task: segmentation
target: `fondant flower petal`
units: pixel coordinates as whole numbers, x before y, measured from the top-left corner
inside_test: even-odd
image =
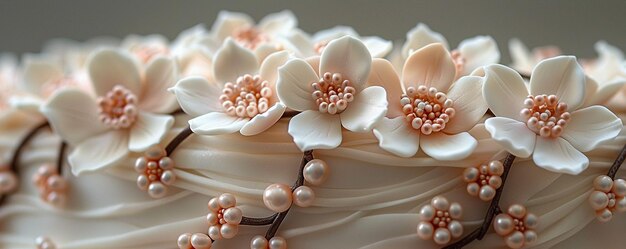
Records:
[[[387,93],[388,110],[386,116],[391,118],[405,115],[403,114],[402,107],[399,102],[403,93],[399,77],[392,64],[387,60],[379,58],[372,59],[372,66],[368,81],[368,86],[380,86],[384,88]]]
[[[75,89],[67,89],[56,92],[46,104],[41,107],[41,111],[47,118],[55,132],[71,145],[75,145],[88,138],[99,134],[109,129],[99,120],[98,108],[94,99],[83,92]]]
[[[461,132],[468,131],[476,125],[484,115],[487,110],[487,104],[482,95],[482,90],[483,78],[475,76],[466,76],[461,78],[455,83],[450,91],[446,96],[454,101],[453,107],[455,110],[455,116],[449,120],[444,129],[444,132],[448,134],[455,134]]]
[[[427,45],[433,43],[441,43],[447,50],[449,47],[447,41],[444,36],[439,33],[432,31],[426,24],[420,23],[408,32],[406,41],[402,48],[402,54],[403,58],[407,58],[409,55]]]
[[[585,104],[591,104],[589,105],[598,104],[604,104],[607,102],[621,90],[626,83],[626,78],[622,77],[618,77],[608,82],[605,82],[598,86],[597,90]],[[585,92],[589,91],[587,88]],[[589,81],[589,78],[586,80]]]
[[[577,109],[583,104],[585,87],[585,76],[581,67],[577,62],[575,57],[571,56],[560,56],[544,60],[539,63],[532,72],[532,76],[530,80],[530,92],[532,95],[547,94],[553,94],[557,96],[559,102],[565,102],[568,106],[568,110],[572,111]]]
[[[216,39],[221,42],[228,37],[233,35],[233,33],[242,28],[248,28],[253,27],[254,23],[253,19],[249,16],[243,13],[234,12],[226,11],[220,11],[217,18],[214,23],[211,30]]]
[[[586,169],[589,163],[589,159],[583,154],[571,145],[569,142],[562,138],[551,138],[537,137],[536,147],[533,156],[534,163],[538,166],[553,172],[577,175]]]
[[[231,39],[227,39],[222,46],[217,52],[214,58],[214,75],[216,80],[221,83],[232,82],[234,83],[238,77],[248,74],[254,75],[257,71],[259,66],[256,55],[251,51],[242,47]]]
[[[340,73],[344,79],[350,80],[351,84],[358,92],[364,89],[370,71],[372,58],[366,46],[360,41],[350,36],[344,36],[344,37],[331,41],[322,52],[320,63],[320,74],[323,74],[327,72],[334,73]]]
[[[528,129],[525,123],[505,117],[493,117],[485,120],[485,129],[491,134],[492,138],[506,149],[510,153],[518,157],[528,158],[532,154],[534,149],[537,135],[535,133]]]
[[[498,63],[500,59],[500,53],[496,41],[492,37],[488,36],[478,36],[473,38],[467,39],[460,43],[458,49],[462,56],[465,60],[464,65],[464,69],[461,75],[467,75],[471,74],[474,70],[480,67],[485,66],[492,64]]]
[[[97,96],[105,96],[108,92],[112,90],[115,85],[120,85],[124,87],[139,96],[141,93],[141,79],[137,63],[131,56],[124,52],[110,49],[104,49],[94,54],[89,61],[87,66],[95,92]]]
[[[23,78],[23,86],[27,92],[37,96],[42,95],[42,88],[44,84],[53,80],[58,80],[63,76],[63,72],[59,65],[45,58],[31,57],[26,57],[24,61]]]
[[[210,112],[214,112],[223,110],[223,107],[219,103],[219,97],[222,93],[222,88],[219,84],[208,82],[204,77],[193,76],[181,80],[173,87],[168,89],[171,93],[175,94],[176,97],[180,106],[184,112],[194,117],[200,116]]]
[[[524,106],[524,101],[528,95],[528,91],[522,77],[515,71],[507,67],[500,65],[492,65],[484,68],[486,75],[483,90],[483,95],[489,108],[496,116],[505,117],[521,121],[523,120],[520,114],[520,112]]]
[[[306,151],[316,149],[334,149],[340,145],[342,140],[341,127],[341,122],[339,116],[322,113],[316,110],[307,110],[293,117],[289,123],[288,133],[293,137],[294,142],[301,151]]]
[[[477,146],[478,143],[476,139],[466,132],[462,132],[457,134],[451,135],[439,132],[428,135],[424,135],[420,137],[420,147],[426,154],[437,160],[460,160],[465,158],[471,154]]]
[[[339,25],[331,28],[319,31],[315,33],[312,37],[313,42],[326,42],[346,36],[358,37],[359,35],[353,28],[348,26]]]
[[[440,91],[446,92],[454,81],[456,70],[455,64],[446,48],[442,44],[436,43],[426,46],[412,53],[405,62],[402,74],[402,82],[405,89],[411,86],[416,88],[420,85],[424,85],[428,87],[434,87]]]
[[[280,51],[267,56],[263,62],[260,67],[259,73],[262,80],[266,80],[272,87],[270,88],[274,89],[278,76],[278,68],[284,65],[289,59],[289,52],[285,51]]]
[[[340,114],[342,124],[344,128],[354,132],[367,132],[371,130],[375,123],[379,121],[383,117],[384,117],[387,111],[387,102],[385,89],[378,86],[371,86],[362,91],[355,96],[353,101],[349,103],[347,109]]]
[[[241,128],[240,133],[245,136],[249,136],[256,135],[268,129],[274,125],[282,116],[286,108],[285,104],[278,102],[268,109],[265,113],[256,115]]]
[[[227,134],[237,132],[249,121],[249,119],[245,119],[228,115],[228,114],[220,112],[212,112],[192,119],[188,122],[192,131],[197,134],[204,135],[214,135]]]
[[[278,76],[276,88],[277,94],[282,103],[283,103],[289,108],[297,111],[312,110],[318,110],[312,98],[312,89],[311,84],[319,80],[317,75],[311,66],[305,61],[301,59],[291,59],[284,65],[278,69]]]
[[[380,148],[393,154],[402,157],[411,157],[417,153],[419,146],[420,132],[409,126],[409,124],[404,117],[398,117],[391,119],[384,117],[379,123],[377,123],[373,130],[374,135],[378,139]]]
[[[168,113],[177,109],[176,96],[166,91],[169,88],[173,86],[176,82],[178,75],[176,63],[172,58],[164,57],[158,57],[150,61],[145,72],[145,87],[143,87],[143,92],[140,98],[139,107],[144,110],[156,113]]]
[[[379,37],[375,36],[371,36],[367,37],[362,37],[361,39],[365,45],[368,49],[370,53],[373,58],[382,58],[386,56],[392,49],[393,48],[393,44],[391,41],[385,40]]]
[[[75,146],[68,157],[68,161],[71,167],[72,173],[77,176],[83,173],[99,170],[116,164],[122,160],[128,153],[128,138],[129,140],[128,130],[112,130],[89,138]]]
[[[298,21],[293,12],[287,10],[283,10],[283,11],[275,13],[270,14],[266,16],[259,22],[258,26],[260,30],[266,33],[271,34],[278,34],[287,32],[297,27]]]
[[[530,56],[531,54],[527,47],[523,43],[520,39],[515,38],[510,40],[508,44],[509,48],[509,53],[511,57],[512,61],[512,67],[524,74],[530,74],[534,66],[534,59]]]
[[[622,123],[620,119],[608,109],[602,106],[592,106],[572,112],[570,121],[564,129],[562,136],[566,140],[579,151],[586,152],[594,149],[601,143],[605,141],[610,140],[616,137],[622,129]]]
[[[169,115],[161,115],[143,112],[140,112],[137,117],[136,121],[131,128],[130,131],[129,150],[136,152],[141,152],[147,149],[151,146],[159,143],[165,136],[167,132],[172,126],[174,122],[174,118]]]

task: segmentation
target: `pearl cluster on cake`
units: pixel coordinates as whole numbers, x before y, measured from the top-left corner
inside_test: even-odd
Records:
[[[532,229],[536,228],[538,221],[538,217],[531,213],[528,213],[525,207],[518,204],[514,204],[509,207],[506,213],[499,214],[494,218],[493,225],[495,232],[499,235],[505,237],[505,242],[507,246],[514,249],[521,248],[525,245],[534,243],[537,239],[537,233]]]
[[[420,209],[419,216],[420,221],[417,227],[417,233],[419,237],[425,240],[431,240],[440,245],[448,244],[453,238],[459,238],[463,233],[463,225],[458,221],[462,216],[462,206],[458,203],[454,202],[450,203],[445,197],[437,196],[431,200],[430,204],[425,205]]]
[[[493,160],[486,165],[484,164],[473,167],[469,167],[464,170],[463,175],[464,180],[468,183],[466,189],[469,194],[473,196],[477,196],[484,201],[489,201],[493,199],[496,193],[496,190],[501,187],[502,183],[501,175],[503,174],[504,170],[503,164],[497,160]]]
[[[45,201],[57,207],[61,207],[65,204],[66,200],[67,182],[63,177],[59,175],[56,169],[53,165],[48,164],[44,164],[38,168],[37,172],[33,176],[33,180],[34,184],[38,187],[41,198]]]
[[[188,233],[184,233],[179,236],[177,240],[177,244],[179,248],[180,249],[210,249],[212,245],[212,241],[207,234],[199,233],[193,233],[195,234]]]
[[[453,100],[447,98],[446,94],[433,87],[428,88],[421,84],[417,89],[413,87],[408,87],[400,99],[400,103],[407,120],[415,130],[419,130],[422,134],[427,135],[438,132],[444,129],[446,125],[455,114],[455,110],[453,107]]]
[[[141,189],[148,192],[149,195],[154,198],[161,198],[167,194],[167,186],[172,185],[176,177],[173,171],[174,166],[174,162],[171,158],[166,156],[166,151],[157,145],[151,147],[145,152],[143,156],[136,159],[134,168],[139,175],[137,178],[137,186]]]
[[[520,111],[520,115],[525,119],[527,127],[536,133],[543,137],[559,137],[562,133],[564,129],[571,117],[570,112],[569,114],[567,104],[563,102],[558,102],[558,97],[555,95],[548,95],[544,94],[535,96],[529,95],[524,101],[524,108]]]
[[[593,184],[593,190],[588,199],[591,206],[596,212],[597,219],[603,222],[610,221],[615,211],[622,212],[626,211],[626,180],[620,179],[613,180],[609,176],[601,175],[594,179]]]
[[[335,73],[325,72],[318,82],[312,83],[313,92],[312,93],[312,97],[318,107],[318,110],[323,113],[335,114],[343,112],[347,108],[349,103],[353,101],[356,90],[348,79],[344,79],[340,73]]]
[[[265,113],[270,108],[270,99],[273,95],[272,89],[271,89],[267,80],[263,80],[259,75],[252,76],[252,75],[247,74],[238,78],[234,84],[230,82],[226,83],[219,98],[221,104],[227,114],[242,118],[252,118],[259,114]]]
[[[0,165],[0,195],[8,194],[9,193],[15,190],[18,184],[18,180],[14,172],[11,171],[8,165]]]
[[[35,239],[36,248],[39,249],[55,249],[57,248],[53,241],[48,237],[44,236],[40,236]]]
[[[129,128],[136,120],[138,112],[137,101],[137,96],[125,87],[117,84],[115,87],[104,96],[98,97],[99,112],[100,121],[106,125],[114,129]]]
[[[243,216],[242,211],[236,207],[236,198],[231,194],[225,193],[213,198],[208,203],[209,213],[206,218],[209,225],[208,234],[211,239],[215,240],[219,240],[223,238],[228,239],[235,237],[238,232],[238,228]]]
[[[285,239],[281,237],[276,236],[271,238],[269,241],[264,237],[260,235],[256,235],[258,236],[253,237],[250,244],[250,248],[253,249],[287,249],[287,243]]]

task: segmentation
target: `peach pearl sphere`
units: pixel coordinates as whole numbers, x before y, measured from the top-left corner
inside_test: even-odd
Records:
[[[290,187],[284,184],[272,184],[266,188],[263,194],[263,201],[266,207],[271,210],[277,212],[283,212],[289,209],[293,201],[292,192]]]

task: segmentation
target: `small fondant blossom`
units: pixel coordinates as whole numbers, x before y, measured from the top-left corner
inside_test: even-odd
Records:
[[[600,175],[593,180],[593,190],[588,199],[591,206],[596,212],[597,219],[603,222],[611,220],[614,212],[626,212],[626,181],[623,179],[618,179],[614,180],[605,175]]]
[[[173,170],[174,166],[174,162],[171,158],[166,156],[166,151],[159,146],[156,145],[149,148],[144,154],[145,155],[136,159],[134,167],[139,176],[137,178],[137,184],[140,189],[147,191],[150,196],[154,198],[161,198],[167,194],[167,186],[171,185],[175,180],[176,176]]]
[[[578,174],[587,168],[589,160],[582,152],[593,150],[601,143],[616,137],[622,128],[622,121],[604,106],[593,106],[579,109],[583,103],[585,92],[585,76],[575,58],[570,56],[560,56],[540,62],[532,73],[529,90],[519,74],[508,67],[497,65],[486,67],[486,78],[483,91],[489,107],[497,117],[490,118],[485,121],[485,128],[491,134],[492,138],[512,154],[519,157],[528,157],[532,155],[535,164],[546,169],[559,173]]]
[[[494,218],[493,225],[495,232],[499,235],[505,237],[505,244],[509,247],[515,249],[520,248],[533,243],[537,240],[537,233],[532,229],[536,228],[538,221],[538,217],[531,213],[528,213],[525,207],[518,204],[514,204],[509,207],[506,213],[499,214]]]
[[[409,157],[414,156],[420,147],[428,155],[439,160],[460,160],[471,154],[477,145],[477,140],[467,132],[479,121],[487,110],[487,106],[483,99],[481,90],[483,78],[475,76],[466,76],[459,79],[455,82],[455,66],[451,56],[442,44],[437,43],[428,45],[415,52],[409,57],[404,65],[401,83],[389,63],[375,62],[373,69],[376,73],[370,79],[370,84],[379,84],[384,85],[388,92],[389,109],[387,117],[383,118],[375,127],[374,132],[381,148],[398,156]]]
[[[97,99],[81,91],[73,89],[63,89],[54,94],[41,109],[55,131],[74,148],[70,154],[68,160],[75,175],[85,171],[93,171],[115,164],[130,151],[143,151],[161,140],[173,123],[173,117],[157,113],[170,113],[177,108],[176,99],[165,90],[175,82],[177,75],[175,63],[172,59],[161,57],[153,60],[146,66],[145,71],[141,72],[135,59],[121,51],[105,49],[96,53],[91,57],[88,67],[91,80]]]
[[[456,68],[456,78],[463,76],[469,75],[475,70],[481,67],[499,62],[500,58],[500,53],[495,40],[489,36],[477,36],[472,38],[466,39],[461,42],[458,47],[450,52]],[[448,43],[442,34],[432,31],[426,24],[420,23],[407,33],[407,39],[402,47],[401,54],[402,61],[407,58],[414,52],[432,43],[440,43],[447,49],[449,49]]]
[[[459,221],[462,215],[462,206],[457,202],[450,203],[445,197],[437,196],[431,200],[431,203],[424,206],[420,209],[419,217],[420,221],[417,227],[417,233],[420,238],[426,240],[431,240],[440,245],[448,244],[453,238],[459,238],[463,233],[463,226]]]
[[[585,72],[591,79],[587,85],[588,97],[585,102],[586,106],[598,104],[602,104],[617,112],[626,110],[626,88],[623,87],[626,83],[626,65],[623,53],[620,49],[611,45],[604,41],[598,41],[594,47],[598,54],[598,58],[591,61],[583,61],[582,65]]]
[[[504,170],[502,162],[495,160],[485,164],[474,167],[469,167],[465,169],[463,175],[464,179],[468,184],[466,190],[470,195],[479,197],[482,201],[490,201],[494,198],[497,189],[501,187],[502,183],[501,175],[503,174]]]
[[[39,168],[33,177],[33,182],[39,190],[41,199],[57,207],[61,207],[65,204],[66,200],[67,183],[65,179],[57,172],[56,168],[49,164],[44,165],[39,167]]]
[[[362,41],[369,51],[373,58],[381,58],[387,55],[391,50],[393,46],[392,42],[377,36],[373,36],[361,37],[352,27],[344,26],[338,26],[328,29],[319,31],[311,36],[299,30],[295,30],[285,35],[291,44],[295,46],[293,50],[299,52],[301,57],[319,56],[326,47],[330,41],[346,36],[352,36]]]
[[[296,144],[302,151],[317,149],[331,149],[339,146],[342,140],[341,126],[353,132],[370,132],[374,124],[384,116],[387,110],[387,102],[384,88],[377,86],[366,87],[366,83],[370,70],[372,60],[369,52],[362,42],[348,35],[339,39],[331,41],[322,53],[319,64],[319,70],[314,69],[310,64],[301,59],[292,59],[283,66],[279,68],[277,86],[278,97],[290,109],[303,112],[292,118],[289,124],[288,133],[293,137]]]
[[[238,231],[238,228],[243,216],[241,210],[236,207],[236,198],[231,194],[225,193],[217,197],[212,198],[208,203],[210,213],[208,214],[206,218],[209,225],[208,234],[211,239],[215,240],[219,240],[223,238],[228,239],[235,237]]]
[[[278,99],[276,95],[275,84],[277,76],[277,68],[286,62],[289,56],[287,52],[278,52],[267,57],[259,67],[258,58],[249,50],[242,47],[229,39],[215,56],[214,72],[217,82],[209,81],[202,77],[189,77],[181,80],[173,87],[168,90],[175,94],[182,109],[194,118],[189,121],[190,127],[194,133],[205,135],[224,134],[238,132],[247,136],[259,134],[269,128],[280,119],[286,108]]]

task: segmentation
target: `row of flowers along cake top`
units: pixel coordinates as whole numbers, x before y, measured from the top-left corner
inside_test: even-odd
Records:
[[[422,24],[407,33],[407,41],[391,60],[382,59],[394,48],[391,43],[377,37],[361,37],[350,28],[340,27],[319,33],[312,37],[297,29],[297,21],[289,11],[269,15],[258,24],[242,13],[221,12],[210,32],[199,26],[185,31],[170,45],[159,36],[131,37],[121,46],[95,49],[87,45],[58,46],[50,51],[64,52],[25,57],[23,70],[3,70],[3,99],[16,108],[43,114],[55,131],[72,147],[68,160],[74,174],[103,169],[117,163],[130,152],[147,152],[144,161],[138,163],[137,169],[141,174],[138,184],[156,197],[164,196],[164,186],[152,183],[156,181],[171,185],[173,161],[163,151],[148,149],[162,140],[175,121],[171,114],[179,108],[192,117],[188,126],[197,135],[215,135],[239,132],[245,136],[257,135],[273,126],[286,112],[297,113],[289,122],[288,132],[300,150],[333,149],[342,143],[342,128],[354,132],[371,132],[378,139],[380,148],[400,157],[412,157],[420,150],[436,160],[461,160],[470,155],[477,146],[477,140],[468,133],[483,117],[489,108],[494,116],[484,120],[485,128],[505,150],[517,157],[532,157],[536,165],[555,172],[578,174],[587,168],[590,160],[582,154],[617,136],[622,128],[622,121],[603,105],[625,84],[621,53],[604,43],[597,43],[602,56],[598,62],[585,62],[583,68],[573,56],[551,56],[552,50],[538,50],[535,57],[552,57],[542,60],[528,56],[519,43],[513,43],[518,60],[516,70],[498,64],[499,53],[493,38],[481,36],[463,41],[457,50],[449,51],[445,38]],[[478,182],[467,190],[487,200],[493,192],[487,183]],[[522,77],[533,71],[528,82]],[[11,85],[17,81],[24,82],[17,88]],[[470,171],[465,179],[475,180]],[[618,100],[615,109],[621,111]]]

